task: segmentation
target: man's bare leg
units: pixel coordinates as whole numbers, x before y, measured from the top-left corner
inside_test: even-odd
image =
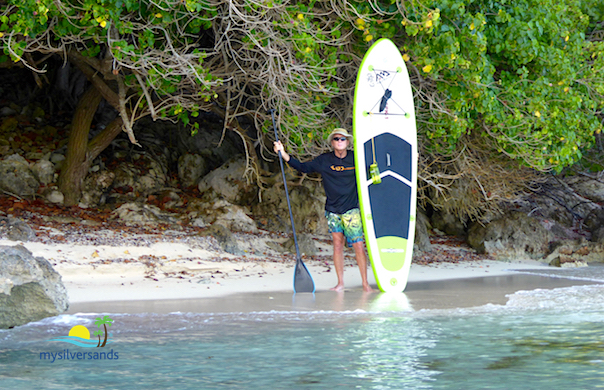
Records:
[[[363,290],[366,292],[375,292],[370,286],[367,279],[367,258],[365,253],[365,249],[364,242],[360,241],[352,244],[355,251],[356,260],[358,265],[362,280]]]
[[[343,233],[339,232],[332,233],[333,243],[333,257],[334,265],[336,272],[338,282],[336,286],[330,289],[336,291],[344,291],[344,248],[345,238]]]

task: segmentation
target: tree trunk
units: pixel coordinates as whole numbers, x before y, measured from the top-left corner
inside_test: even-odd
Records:
[[[119,117],[112,121],[105,129],[89,142],[88,136],[93,117],[101,100],[101,95],[93,85],[81,98],[73,118],[65,163],[59,178],[59,187],[64,195],[64,204],[70,206],[77,204],[81,196],[81,186],[93,161],[115,138],[122,131],[123,120]]]
[[[107,329],[106,324],[103,324],[105,333],[104,340],[101,346],[102,347],[104,347],[106,344],[108,336],[108,332]]]
[[[92,86],[84,94],[77,105],[71,125],[67,149],[66,159],[59,178],[59,187],[64,196],[64,204],[68,206],[76,205],[81,197],[81,186],[90,165],[90,161],[87,157],[88,147],[88,137],[91,123],[95,113],[101,101],[101,95],[96,88]]]

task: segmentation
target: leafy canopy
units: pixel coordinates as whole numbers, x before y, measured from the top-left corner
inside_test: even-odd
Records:
[[[268,108],[278,109],[280,129],[291,143],[294,154],[305,159],[325,149],[325,137],[334,126],[350,126],[354,82],[360,60],[374,39],[388,37],[398,45],[410,70],[415,93],[420,136],[424,156],[452,155],[478,143],[494,156],[503,154],[512,160],[541,171],[558,171],[580,159],[602,129],[602,108],[604,104],[603,60],[604,0],[587,3],[579,0],[425,0],[324,1],[248,0],[243,1],[161,0],[10,0],[2,6],[0,33],[6,60],[25,63],[41,72],[30,55],[77,52],[91,59],[105,59],[105,68],[98,68],[107,80],[124,81],[123,113],[177,117],[188,123],[190,114],[221,107],[227,128],[243,117],[251,118],[268,137],[272,128]]]

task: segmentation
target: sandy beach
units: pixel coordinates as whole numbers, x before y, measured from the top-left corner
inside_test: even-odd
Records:
[[[239,256],[224,252],[213,237],[180,231],[140,229],[121,231],[77,227],[72,224],[59,228],[50,226],[38,227],[35,241],[25,242],[0,240],[0,245],[23,245],[35,255],[49,260],[61,275],[68,292],[71,312],[161,312],[182,311],[205,312],[286,310],[369,310],[384,300],[380,293],[366,294],[362,292],[360,277],[351,248],[345,251],[345,293],[330,292],[337,280],[331,262],[331,245],[329,237],[313,237],[320,254],[303,258],[316,284],[316,294],[293,294],[292,284],[295,255],[276,250],[288,237],[284,235],[267,232],[237,234],[245,253]],[[506,304],[506,295],[521,290],[563,287],[590,282],[523,274],[523,270],[552,269],[539,261],[524,260],[511,262],[495,261],[479,255],[461,242],[437,238],[429,260],[423,258],[412,263],[408,286],[399,305],[413,310],[478,306],[486,304]],[[370,283],[377,289],[371,270]]]

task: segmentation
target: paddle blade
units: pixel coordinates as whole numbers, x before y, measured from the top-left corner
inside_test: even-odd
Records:
[[[315,291],[315,287],[313,279],[305,265],[299,257],[296,262],[294,277],[294,293],[305,293],[303,292],[314,293]]]

